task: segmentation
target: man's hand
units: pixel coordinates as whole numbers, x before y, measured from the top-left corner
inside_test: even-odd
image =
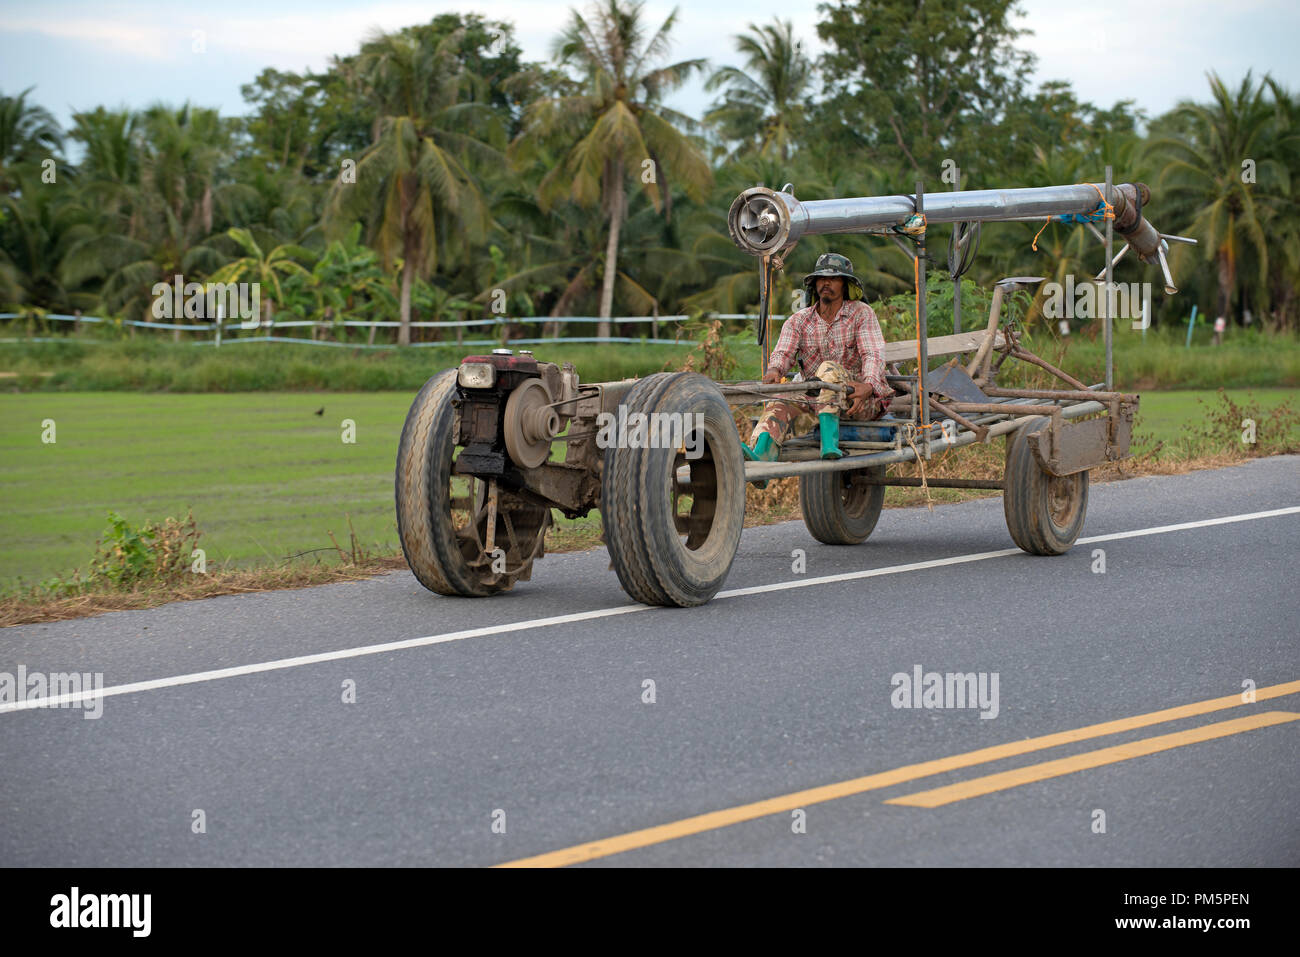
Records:
[[[764,374],[761,381],[765,384],[778,384],[781,379],[781,373],[773,369],[769,369]]]
[[[848,411],[849,418],[857,418],[865,409],[867,401],[872,398],[873,392],[871,385],[860,382],[849,383],[853,389],[849,395],[850,403]]]

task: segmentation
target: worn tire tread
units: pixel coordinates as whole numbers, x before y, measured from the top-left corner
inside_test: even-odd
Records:
[[[877,486],[872,489],[866,515],[861,519],[850,518],[844,507],[840,472],[819,472],[799,476],[800,507],[805,526],[814,539],[824,544],[836,546],[859,544],[867,540],[876,527],[883,505],[885,486]],[[884,477],[885,467],[879,466],[870,470]]]
[[[1051,519],[1048,504],[1048,475],[1043,471],[1029,446],[1028,436],[1051,423],[1048,417],[1036,417],[1008,436],[1003,500],[1006,523],[1013,542],[1021,549],[1031,554],[1044,556],[1065,554],[1073,545],[1085,522],[1088,493],[1088,472],[1078,473],[1081,486],[1078,493],[1081,497],[1078,515],[1070,528],[1059,531]]]

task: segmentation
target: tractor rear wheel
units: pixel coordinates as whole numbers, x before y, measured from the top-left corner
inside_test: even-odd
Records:
[[[706,603],[719,591],[732,565],[743,528],[745,496],[743,462],[731,410],[715,383],[696,372],[651,375],[637,384],[625,399],[628,421],[638,412],[647,416],[649,442],[635,442],[636,447],[619,447],[618,443],[605,449],[600,509],[611,562],[627,594],[644,604],[687,607]],[[682,440],[678,446],[660,441],[666,432]],[[669,427],[679,422],[678,432]]]

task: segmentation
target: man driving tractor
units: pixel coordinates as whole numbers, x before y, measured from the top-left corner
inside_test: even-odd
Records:
[[[850,418],[878,419],[894,394],[885,379],[884,340],[875,312],[862,300],[863,288],[848,257],[830,252],[819,257],[814,270],[803,281],[814,303],[788,317],[761,381],[778,384],[797,360],[804,378],[852,386],[852,391],[846,394]],[[747,459],[772,462],[778,458],[780,446],[794,427],[798,433],[811,428],[812,419],[802,406],[787,400],[768,401],[747,445],[741,445]],[[839,414],[844,405],[840,393],[827,389],[820,390],[814,406],[821,437],[821,458],[838,460],[843,454],[839,447]]]

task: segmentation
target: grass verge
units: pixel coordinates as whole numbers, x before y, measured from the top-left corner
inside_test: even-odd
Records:
[[[235,557],[222,555],[223,545],[211,550],[215,560],[205,575],[174,574],[187,567],[194,539],[167,550],[169,573],[101,574],[71,592],[62,578],[35,585],[19,583],[0,596],[0,627],[148,607],[175,601],[356,580],[406,566],[393,535],[380,534],[377,539],[352,531],[352,512],[342,520],[321,521],[318,512],[308,512],[317,523],[303,530],[299,498],[302,484],[324,483],[327,488],[321,507],[337,518],[336,508],[341,486],[331,482],[322,462],[303,461],[300,468],[275,459],[300,428],[273,426],[268,441],[251,443],[245,434],[240,448],[196,446],[182,458],[177,474],[141,467],[158,441],[148,429],[135,442],[116,449],[122,433],[87,443],[83,460],[61,463],[28,438],[26,451],[41,466],[26,478],[30,498],[22,502],[32,521],[14,536],[15,525],[29,521],[11,509],[2,518],[6,542],[14,543],[7,555],[31,568],[35,536],[52,523],[62,507],[67,524],[102,524],[103,511],[87,510],[87,498],[106,482],[123,481],[138,493],[138,480],[151,475],[159,484],[155,494],[171,496],[177,483],[189,482],[202,501],[219,493],[226,480],[217,478],[215,486],[194,485],[210,464],[234,456],[246,481],[231,486],[238,502],[255,507],[244,520],[269,525],[287,508],[286,529],[300,535],[277,540],[281,549],[317,557],[301,561],[301,554],[287,560],[254,552],[245,558],[257,567],[240,567]],[[1203,468],[1220,468],[1265,455],[1300,451],[1300,418],[1292,403],[1293,391],[1239,394],[1220,390],[1211,400],[1193,393],[1149,394],[1144,396],[1135,431],[1133,458],[1094,471],[1091,480],[1099,483],[1143,475],[1170,475]],[[924,469],[927,477],[1000,478],[1003,460],[1003,442],[949,451],[933,459]],[[799,518],[797,480],[775,480],[766,489],[747,488],[746,526],[762,525]],[[356,488],[376,498],[380,529],[391,523],[391,448],[370,449],[375,474],[368,467],[343,471]],[[602,537],[598,512],[577,520],[560,520],[547,534],[547,552],[581,550],[599,545]],[[1000,494],[995,491],[888,488],[885,507],[913,507],[954,502]],[[104,556],[120,548],[114,569],[131,565],[131,530],[119,531],[101,543],[101,555],[90,566],[104,568]],[[308,438],[307,452],[289,455],[319,456],[338,442],[332,426],[328,442]],[[401,401],[386,412],[398,430],[407,397],[368,397]],[[88,553],[90,540],[83,532],[75,541],[74,561]],[[10,456],[5,456],[6,486],[19,491]],[[63,555],[69,546],[50,539],[45,556]],[[122,459],[111,468],[96,473],[96,463],[113,454]],[[898,466],[894,474],[921,476],[917,465]],[[339,548],[333,530],[345,528],[349,549]],[[154,429],[162,428],[168,417],[155,408],[152,415]],[[216,397],[169,397],[172,402],[213,401]],[[109,403],[98,411],[107,417],[117,416],[122,410]],[[250,453],[250,447],[271,458],[269,465]],[[258,478],[258,469],[271,468],[274,477]],[[1253,432],[1254,443],[1243,441],[1246,431]],[[138,499],[143,511],[157,513]]]

